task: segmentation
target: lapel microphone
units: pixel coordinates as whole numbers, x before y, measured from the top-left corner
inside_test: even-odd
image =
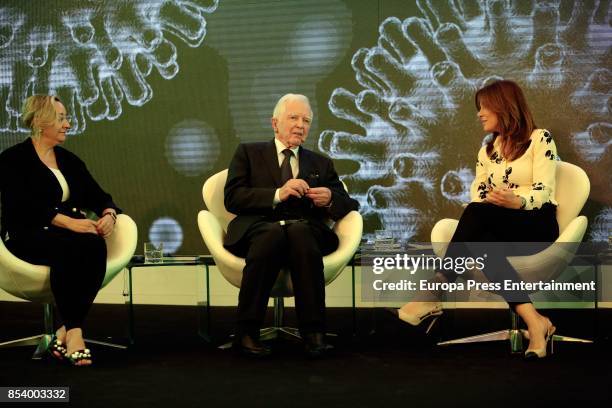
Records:
[[[307,180],[306,180],[309,185],[309,186],[314,187],[312,186],[317,186],[319,182],[319,178],[320,176],[318,170],[315,170],[315,171],[308,175]]]

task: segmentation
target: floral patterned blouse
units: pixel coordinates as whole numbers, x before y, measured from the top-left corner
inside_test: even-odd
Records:
[[[491,156],[487,156],[485,144],[479,151],[476,166],[476,176],[471,187],[471,201],[484,201],[490,188],[510,188],[515,194],[525,199],[525,210],[540,209],[544,203],[551,203],[556,206],[555,195],[555,181],[557,152],[555,144],[549,131],[542,129],[535,129],[530,137],[531,143],[523,155],[512,161],[508,161],[501,155],[501,142],[499,137],[494,141],[494,149]]]

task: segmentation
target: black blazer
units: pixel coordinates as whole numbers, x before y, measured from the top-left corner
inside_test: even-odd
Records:
[[[237,148],[228,170],[228,175],[224,192],[224,201],[226,209],[238,216],[230,222],[225,240],[225,246],[233,245],[242,238],[250,226],[259,221],[266,220],[274,221],[279,216],[273,206],[273,201],[276,189],[282,187],[280,169],[274,139],[270,141],[240,144]],[[353,210],[358,210],[359,204],[346,193],[330,159],[300,146],[299,153],[299,172],[297,177],[306,180],[310,187],[328,187],[332,193],[332,203],[330,208],[315,207],[310,199],[302,198],[298,204],[301,217],[323,228],[329,229],[325,224],[326,219],[338,220]],[[288,201],[298,199],[291,197]]]
[[[54,217],[60,213],[76,218],[83,218],[77,210],[84,209],[93,210],[99,217],[105,208],[114,208],[118,213],[122,211],[114,204],[111,196],[104,192],[88,171],[84,162],[72,153],[59,146],[54,147],[58,167],[67,181],[70,191],[70,197],[65,203],[61,202],[62,190],[54,174],[38,157],[31,139],[26,140],[7,149],[0,153],[0,177],[2,240],[6,239],[6,231],[10,238],[26,237],[30,234],[40,232],[49,228]]]

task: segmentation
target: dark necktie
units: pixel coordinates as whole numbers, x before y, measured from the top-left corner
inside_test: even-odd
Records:
[[[293,154],[293,153],[290,149],[286,149],[281,152],[285,155],[285,157],[281,164],[280,171],[281,169],[281,185],[284,185],[289,179],[293,178],[292,170],[291,167],[290,163],[290,159]]]

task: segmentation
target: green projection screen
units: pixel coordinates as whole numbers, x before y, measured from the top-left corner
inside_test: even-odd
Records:
[[[591,198],[585,210],[590,221],[589,240],[607,240],[612,222],[610,109],[612,33],[609,0],[308,0],[258,1],[236,0],[79,0],[29,1],[4,0],[0,5],[0,143],[2,150],[28,136],[17,119],[23,100],[31,93],[53,93],[60,96],[75,120],[66,147],[81,157],[101,184],[139,225],[139,253],[144,241],[163,242],[167,251],[182,254],[206,253],[195,219],[202,208],[201,187],[206,178],[227,166],[237,143],[272,138],[269,120],[275,101],[288,91],[306,94],[311,100],[315,118],[306,146],[332,157],[351,194],[361,202],[367,237],[376,229],[386,228],[399,238],[425,242],[436,219],[457,216],[468,199],[476,154],[484,136],[476,120],[473,94],[481,85],[498,77],[516,80],[525,90],[538,125],[552,131],[562,159],[583,167],[591,179]]]

